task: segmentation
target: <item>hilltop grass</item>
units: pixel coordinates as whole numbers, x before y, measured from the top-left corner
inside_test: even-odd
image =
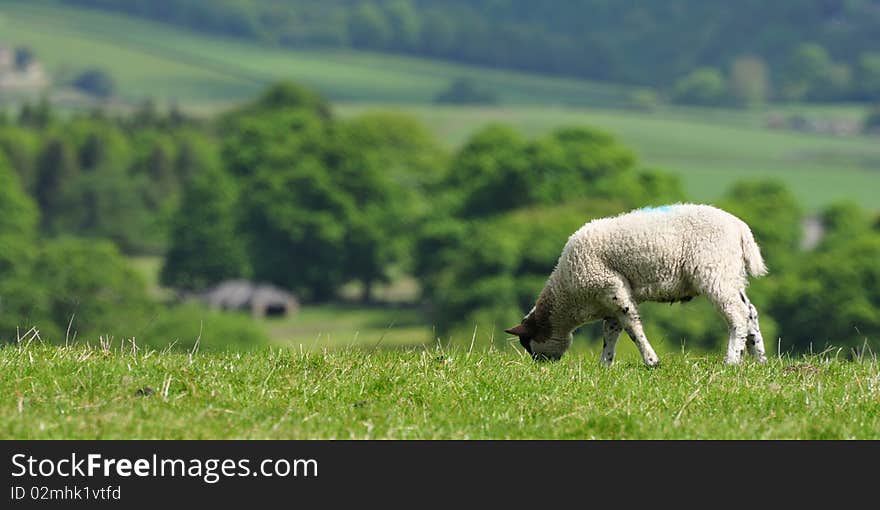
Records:
[[[184,438],[493,439],[805,439],[880,439],[880,371],[876,360],[847,361],[820,356],[774,359],[765,365],[723,366],[718,355],[701,357],[684,354],[667,354],[660,369],[648,370],[630,355],[610,370],[597,366],[595,353],[577,353],[556,364],[536,364],[514,349],[479,351],[424,349],[385,351],[342,350],[313,353],[288,348],[241,354],[181,354],[133,351],[129,348],[54,347],[32,344],[0,347],[0,430],[3,439],[49,438]],[[147,386],[156,392],[148,396],[137,395]]]
[[[189,107],[213,108],[250,99],[270,83],[283,79],[292,79],[314,88],[334,100],[363,101],[386,101],[398,103],[428,103],[456,77],[467,76],[498,92],[498,99],[505,103],[609,104],[628,104],[632,87],[455,64],[441,61],[351,50],[291,49],[274,48],[242,40],[210,35],[123,15],[30,0],[3,2],[0,8],[0,36],[5,44],[26,44],[32,48],[54,76],[69,77],[89,67],[100,67],[116,78],[122,98],[134,100],[149,96],[159,100],[177,100]]]

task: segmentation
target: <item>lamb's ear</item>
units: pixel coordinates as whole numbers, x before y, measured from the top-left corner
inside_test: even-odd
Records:
[[[527,334],[528,330],[526,326],[522,323],[510,328],[505,330],[506,333],[518,336],[522,336]]]

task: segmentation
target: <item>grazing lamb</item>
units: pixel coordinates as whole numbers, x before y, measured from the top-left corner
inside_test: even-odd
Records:
[[[604,346],[601,360],[606,365],[611,365],[619,335],[623,329],[636,344],[646,365],[653,367],[659,365],[659,359],[643,332],[637,304],[644,301],[672,302],[689,300],[698,295],[706,295],[729,324],[729,339],[725,361],[731,364],[740,363],[746,345],[757,360],[765,363],[766,357],[756,309],[746,297],[747,275],[760,276],[768,272],[749,226],[728,212],[706,205],[678,204],[675,205],[640,209],[614,217],[593,220],[582,227],[569,238],[554,269],[533,308],[520,324],[505,331],[519,337],[521,345],[536,359],[558,360],[571,344],[573,330],[585,323],[603,319]]]

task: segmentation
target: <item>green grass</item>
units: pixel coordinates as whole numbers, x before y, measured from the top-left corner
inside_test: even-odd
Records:
[[[54,76],[69,77],[86,68],[97,67],[107,70],[116,78],[122,98],[135,99],[150,96],[162,100],[176,99],[188,106],[215,107],[252,98],[269,83],[282,79],[292,79],[317,89],[334,100],[381,101],[400,103],[427,103],[455,77],[467,76],[496,91],[504,103],[623,104],[628,102],[632,87],[459,65],[444,62],[375,53],[337,50],[293,50],[267,47],[240,40],[207,35],[127,16],[42,2],[7,1],[0,5],[0,33],[4,44],[29,44]]]
[[[261,320],[273,340],[284,345],[290,345],[310,351],[354,345],[369,349],[374,347],[382,349],[430,344],[433,340],[430,328],[425,324],[423,315],[419,310],[406,308],[383,308],[336,304],[304,306],[298,313],[285,318],[269,318]]]
[[[176,354],[153,352],[132,353],[130,348],[51,347],[33,344],[0,347],[0,435],[1,439],[110,438],[375,438],[414,439],[419,438],[676,439],[880,439],[880,371],[876,359],[850,362],[819,357],[774,359],[764,366],[749,362],[737,367],[722,366],[720,353],[705,357],[682,354],[666,355],[661,369],[647,370],[633,356],[623,356],[611,370],[597,366],[595,353],[573,354],[554,364],[536,364],[514,349],[479,351],[420,349],[370,352],[347,350],[312,353],[289,348],[243,354]],[[156,393],[139,397],[138,390],[149,387]]]
[[[347,104],[337,108],[341,115],[348,116],[383,108],[403,108],[423,121],[451,148],[459,146],[475,131],[490,122],[508,123],[528,136],[537,136],[563,125],[591,125],[615,134],[625,144],[633,148],[645,166],[667,170],[681,176],[687,195],[694,200],[709,201],[717,199],[736,180],[775,177],[785,182],[808,210],[814,210],[835,200],[851,199],[873,210],[880,210],[880,143],[876,137],[858,136],[844,137],[773,130],[764,127],[765,112],[743,112],[719,110],[676,108],[654,112],[643,112],[594,108],[560,108],[527,106],[507,107],[451,107]],[[808,113],[833,111],[842,116],[854,115],[852,106],[828,110],[814,107],[803,110]],[[786,112],[800,111],[788,105]]]

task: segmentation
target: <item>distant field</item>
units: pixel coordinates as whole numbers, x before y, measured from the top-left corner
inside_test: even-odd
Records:
[[[335,100],[411,103],[427,103],[455,77],[470,76],[484,86],[497,91],[500,101],[511,104],[552,104],[611,105],[628,103],[631,87],[458,65],[437,61],[364,52],[274,49],[239,40],[200,34],[162,24],[105,12],[66,7],[38,1],[5,1],[0,6],[0,42],[13,45],[24,44],[30,45],[54,76],[71,76],[85,68],[98,67],[107,70],[117,79],[122,98],[136,100],[149,96],[162,100],[177,100],[191,107],[210,109],[251,98],[269,83],[282,79],[293,79],[315,88]]]
[[[424,121],[451,147],[459,146],[471,133],[490,122],[510,124],[529,136],[542,134],[562,125],[586,124],[609,131],[635,150],[645,166],[664,169],[681,175],[687,194],[696,200],[714,200],[736,180],[772,177],[784,181],[807,208],[812,210],[837,199],[852,199],[871,209],[880,210],[880,138],[862,136],[840,137],[768,129],[764,127],[765,114],[758,112],[743,112],[678,108],[653,112],[643,112],[594,108],[560,108],[531,106],[475,108],[453,107],[346,104],[336,108],[344,116],[382,108],[402,108]],[[852,118],[859,111],[854,107],[808,108],[785,107],[786,112],[804,111],[813,115],[832,115]]]
[[[366,352],[359,350],[308,352],[285,348],[239,354],[177,354],[82,347],[31,346],[7,345],[0,352],[0,439],[219,439],[223,438],[340,439],[880,439],[880,365],[874,360],[847,362],[830,357],[775,358],[765,365],[723,366],[720,355],[705,357],[670,354],[659,369],[648,370],[632,355],[621,356],[613,368],[600,367],[593,355],[573,354],[554,364],[536,364],[517,350],[440,350],[436,348]]]

